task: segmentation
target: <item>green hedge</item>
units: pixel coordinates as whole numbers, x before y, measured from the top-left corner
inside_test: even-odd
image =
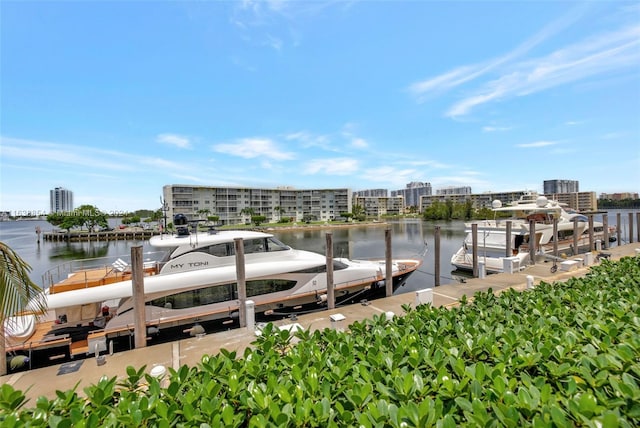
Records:
[[[543,283],[530,292],[507,291],[495,297],[491,292],[479,293],[456,308],[405,307],[406,315],[387,322],[384,316],[351,325],[349,334],[329,330],[299,333],[294,337],[269,325],[253,347],[240,356],[223,350],[219,355],[203,357],[198,367],[183,366],[177,371],[171,370],[168,385],[161,386],[154,378],[130,367],[126,380],[106,379],[85,389],[83,398],[73,391],[59,392],[56,399],[39,398],[34,407],[26,408],[24,394],[5,384],[0,391],[0,421],[6,426],[121,426],[258,427],[262,426],[317,427],[440,427],[477,426],[486,427],[555,426],[632,427],[640,423],[640,258],[625,258],[615,262],[604,261],[585,277],[554,284]]]

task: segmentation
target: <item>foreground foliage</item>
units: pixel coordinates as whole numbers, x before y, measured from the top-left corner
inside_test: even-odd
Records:
[[[129,368],[126,380],[105,379],[85,390],[86,399],[74,391],[60,392],[55,400],[40,398],[33,408],[26,408],[24,395],[7,384],[0,388],[0,421],[9,426],[157,426],[238,427],[281,426],[356,427],[559,426],[637,427],[640,416],[640,260],[636,257],[595,266],[588,276],[555,284],[544,283],[528,292],[480,293],[454,309],[406,308],[407,315],[388,321],[383,317],[352,325],[348,334],[329,330],[300,333],[294,337],[269,325],[252,350],[246,350],[240,359],[233,351],[203,357],[198,367],[171,370],[167,386],[140,370]]]

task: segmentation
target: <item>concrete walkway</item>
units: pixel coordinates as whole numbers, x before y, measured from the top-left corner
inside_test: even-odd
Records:
[[[176,369],[183,365],[196,366],[204,354],[216,354],[220,349],[237,350],[239,356],[255,339],[255,333],[242,329],[234,329],[201,337],[160,344],[106,356],[106,363],[99,365],[94,357],[0,377],[0,384],[6,383],[24,392],[29,400],[26,406],[33,407],[38,397],[44,396],[50,399],[54,398],[56,390],[66,391],[76,388],[78,393],[82,394],[85,387],[97,383],[102,376],[125,378],[127,365],[139,368],[146,364],[147,372],[159,365]],[[583,276],[588,272],[589,267],[579,267],[575,270],[551,272],[552,262],[533,265],[518,273],[489,275],[484,279],[469,279],[464,283],[455,283],[440,286],[432,290],[432,306],[437,307],[455,305],[463,295],[470,297],[478,291],[485,291],[490,288],[496,293],[509,288],[524,290],[527,286],[527,276],[532,276],[535,284],[541,281],[550,282],[563,281],[569,278]],[[402,306],[406,304],[416,306],[416,293],[407,293],[372,301],[367,305],[356,304],[335,309],[299,316],[295,322],[304,328],[314,330],[332,327],[331,315],[341,314],[345,320],[335,322],[334,327],[347,329],[349,324],[389,312],[400,316],[404,313]],[[633,243],[606,250],[613,260],[640,253],[640,243]],[[291,323],[289,318],[275,323],[280,326]]]

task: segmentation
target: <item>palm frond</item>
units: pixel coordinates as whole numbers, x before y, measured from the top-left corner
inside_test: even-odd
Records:
[[[26,262],[12,249],[1,241],[0,244],[0,321],[26,310],[36,313],[43,313],[46,309],[46,302],[43,290],[32,281],[29,276],[31,269],[30,265]]]

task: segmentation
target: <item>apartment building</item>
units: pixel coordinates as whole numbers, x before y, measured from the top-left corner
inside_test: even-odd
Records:
[[[319,221],[330,221],[340,216],[341,212],[351,212],[352,208],[351,190],[346,188],[338,189],[313,189],[301,190],[290,188],[262,188],[199,186],[174,184],[163,186],[163,196],[168,208],[167,214],[171,219],[176,214],[184,214],[191,220],[202,219],[214,215],[219,217],[218,222],[222,224],[243,224],[249,222],[252,214],[266,216],[266,222],[276,222],[285,217],[289,218],[294,222],[301,222],[306,220]]]
[[[404,199],[402,196],[388,197],[362,196],[353,196],[353,205],[358,205],[363,207],[365,216],[368,218],[379,218],[385,215],[398,215],[404,212]]]

